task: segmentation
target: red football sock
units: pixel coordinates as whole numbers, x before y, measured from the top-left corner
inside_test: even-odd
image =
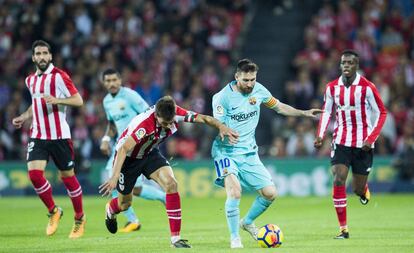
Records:
[[[364,191],[364,197],[368,189],[368,182],[365,186]]]
[[[110,213],[113,214],[117,214],[121,212],[121,210],[118,204],[118,197],[111,199],[109,207],[110,207]]]
[[[34,189],[47,208],[49,212],[52,212],[55,205],[52,194],[52,188],[50,184],[46,179],[44,176],[44,171],[42,170],[29,170],[28,173],[30,179],[34,187]]]
[[[178,192],[176,193],[166,194],[166,208],[167,214],[169,221],[171,236],[176,236],[180,235],[181,225],[181,210],[180,197]]]
[[[75,175],[68,177],[63,177],[61,178],[67,190],[68,195],[71,199],[75,213],[75,219],[79,219],[82,218],[83,214],[82,199],[82,189]]]
[[[346,191],[346,187],[344,186],[334,186],[333,189],[333,200],[337,215],[340,227],[346,227],[347,225],[346,208],[347,204]]]

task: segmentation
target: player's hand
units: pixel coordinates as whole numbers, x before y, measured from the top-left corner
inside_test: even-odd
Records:
[[[239,136],[239,134],[230,128],[222,124],[222,125],[219,129],[219,135],[222,141],[224,141],[225,136],[227,136],[230,144],[236,144],[238,140]]]
[[[314,142],[314,147],[316,148],[320,148],[322,146],[323,140],[321,137],[317,137]]]
[[[44,98],[47,104],[50,104],[55,105],[59,104],[59,99],[53,96],[47,95],[45,95]]]
[[[105,155],[109,156],[111,154],[110,145],[108,141],[102,141],[100,147],[101,152]]]
[[[99,192],[101,195],[102,196],[106,196],[110,195],[115,188],[117,184],[118,178],[117,176],[112,176],[108,181],[104,183],[99,186]]]
[[[324,111],[320,109],[312,109],[308,110],[305,110],[304,112],[304,116],[307,117],[316,118],[317,115],[323,113]]]
[[[18,129],[20,129],[25,121],[27,119],[22,115],[19,116],[12,119],[12,124]]]
[[[364,141],[362,148],[363,151],[370,151],[371,149],[372,143],[368,142],[369,141]]]

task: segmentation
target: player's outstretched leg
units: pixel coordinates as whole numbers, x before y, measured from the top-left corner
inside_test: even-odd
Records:
[[[113,199],[109,201],[106,205],[106,215],[105,224],[109,232],[115,234],[117,231],[117,226],[116,213],[117,215],[120,211],[121,212],[120,208],[118,204],[118,198],[113,198]]]
[[[166,202],[166,193],[156,187],[153,186],[148,184],[144,184],[140,187],[141,189],[139,195],[133,194],[135,195],[148,200],[157,200],[163,203],[164,205]],[[135,188],[134,191],[135,193]]]
[[[140,223],[138,218],[135,213],[131,205],[126,211],[122,212],[127,219],[127,222],[125,226],[121,229],[120,228],[120,232],[128,233],[129,232],[138,231],[141,227],[141,223]]]
[[[128,209],[121,213],[127,218],[127,222],[124,228],[120,229],[120,232],[122,232],[126,233],[136,231],[140,229],[141,227],[141,225],[138,218],[135,213],[131,205]],[[112,193],[112,198],[117,198],[118,196],[118,192],[117,190],[113,190]]]
[[[169,221],[171,236],[171,247],[178,248],[191,248],[191,246],[188,242],[187,240],[181,239],[180,235],[181,225],[181,208],[180,197],[178,192],[174,192],[176,193],[172,193],[166,194],[166,208],[167,214]]]
[[[56,206],[52,194],[52,188],[50,184],[44,175],[44,171],[35,169],[28,171],[29,178],[33,185],[35,191],[44,204],[47,208],[49,213],[49,219],[46,230],[46,234],[49,236],[54,234],[58,228],[59,222],[63,214],[62,208]]]
[[[248,232],[254,240],[258,240],[257,239],[258,228],[254,225],[254,220],[259,216],[271,205],[273,201],[269,200],[268,200],[262,196],[258,196],[253,203],[251,207],[246,215],[240,222],[240,227],[244,230]]]
[[[84,233],[84,229],[86,222],[86,218],[83,212],[82,193],[82,189],[75,175],[64,177],[61,178],[67,190],[68,195],[71,199],[73,207],[75,212],[74,223],[73,227],[68,237],[74,239],[81,237]]]

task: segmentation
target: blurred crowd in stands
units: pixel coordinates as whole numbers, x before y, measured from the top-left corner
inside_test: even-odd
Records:
[[[24,159],[30,123],[21,130],[15,130],[11,123],[11,119],[26,110],[31,103],[30,95],[24,84],[24,78],[35,69],[31,61],[31,43],[37,39],[43,39],[51,43],[54,65],[67,71],[84,99],[85,105],[79,109],[69,109],[68,118],[76,150],[82,161],[105,158],[98,149],[106,126],[106,120],[102,105],[102,100],[106,93],[101,82],[101,74],[108,66],[120,70],[125,85],[137,91],[151,106],[164,94],[171,94],[180,106],[202,113],[211,114],[211,96],[221,88],[223,76],[234,70],[230,68],[231,58],[231,51],[237,47],[237,39],[241,31],[249,1],[244,0],[226,1],[191,0],[114,0],[110,1],[92,0],[78,1],[62,0],[50,1],[32,0],[8,1],[0,0],[0,58],[3,63],[0,67],[0,160]],[[187,126],[165,147],[170,156],[192,159],[209,154],[209,145],[203,128]]]
[[[414,135],[414,2],[410,0],[388,0],[347,1],[343,0],[333,4],[329,1],[325,1],[319,11],[313,15],[309,24],[304,31],[304,47],[292,61],[292,67],[296,74],[295,78],[286,82],[284,102],[299,108],[304,109],[311,107],[321,108],[326,84],[340,75],[339,62],[341,51],[347,48],[354,48],[360,54],[360,72],[375,84],[389,113],[385,124],[380,136],[376,142],[375,153],[382,155],[394,154],[399,155],[414,149],[413,141]],[[316,124],[308,120],[289,118],[281,122],[275,122],[274,131],[276,135],[269,150],[269,154],[276,157],[309,155],[324,156],[329,155],[331,139],[326,138],[324,147],[320,150],[314,150],[313,145]]]
[[[52,44],[54,64],[68,72],[85,101],[85,106],[78,110],[72,109],[68,115],[78,155],[85,161],[104,158],[98,148],[105,129],[106,121],[102,106],[102,99],[106,93],[100,81],[100,75],[107,67],[114,67],[121,72],[125,85],[134,89],[150,104],[154,104],[159,97],[165,94],[171,94],[181,106],[198,112],[211,114],[211,96],[232,78],[234,60],[232,54],[237,48],[241,31],[252,2],[248,0],[220,1],[196,0],[120,0],[108,1],[98,0],[14,1],[0,0],[0,58],[3,63],[0,67],[0,160],[11,159],[24,159],[28,132],[28,125],[21,130],[15,130],[11,124],[11,119],[25,110],[31,103],[30,96],[24,84],[24,77],[34,69],[31,59],[31,43],[36,39],[44,39]],[[353,48],[359,52],[361,72],[376,85],[389,112],[386,123],[376,144],[375,153],[383,155],[395,154],[402,157],[414,146],[414,3],[410,0],[343,0],[339,1],[326,1],[304,29],[304,47],[291,62],[295,77],[285,83],[285,96],[280,100],[301,109],[321,108],[326,84],[339,76],[339,53],[346,48]],[[272,141],[264,144],[261,153],[270,157],[313,156],[327,156],[330,152],[329,132],[322,150],[314,150],[313,145],[316,122],[304,119],[276,117],[272,129]],[[187,159],[208,158],[213,133],[206,129],[186,124],[177,136],[164,145],[167,156]]]

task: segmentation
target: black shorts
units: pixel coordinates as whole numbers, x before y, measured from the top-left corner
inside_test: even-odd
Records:
[[[117,191],[124,195],[131,193],[135,185],[137,178],[142,174],[149,179],[151,174],[160,168],[164,166],[170,166],[169,163],[164,156],[160,153],[158,149],[153,149],[145,158],[139,159],[131,158],[127,156],[122,166],[117,186]]]
[[[28,143],[27,152],[27,161],[44,160],[48,161],[51,156],[58,169],[63,171],[73,169],[75,165],[74,160],[74,153],[73,144],[71,139],[45,140],[40,139],[30,138]]]
[[[371,169],[373,162],[373,149],[368,151],[364,151],[360,148],[350,147],[342,146],[344,145],[333,144],[332,150],[333,154],[331,154],[331,165],[342,164],[346,165],[349,169],[350,165],[352,168],[352,173],[357,174],[364,175],[368,175]]]

